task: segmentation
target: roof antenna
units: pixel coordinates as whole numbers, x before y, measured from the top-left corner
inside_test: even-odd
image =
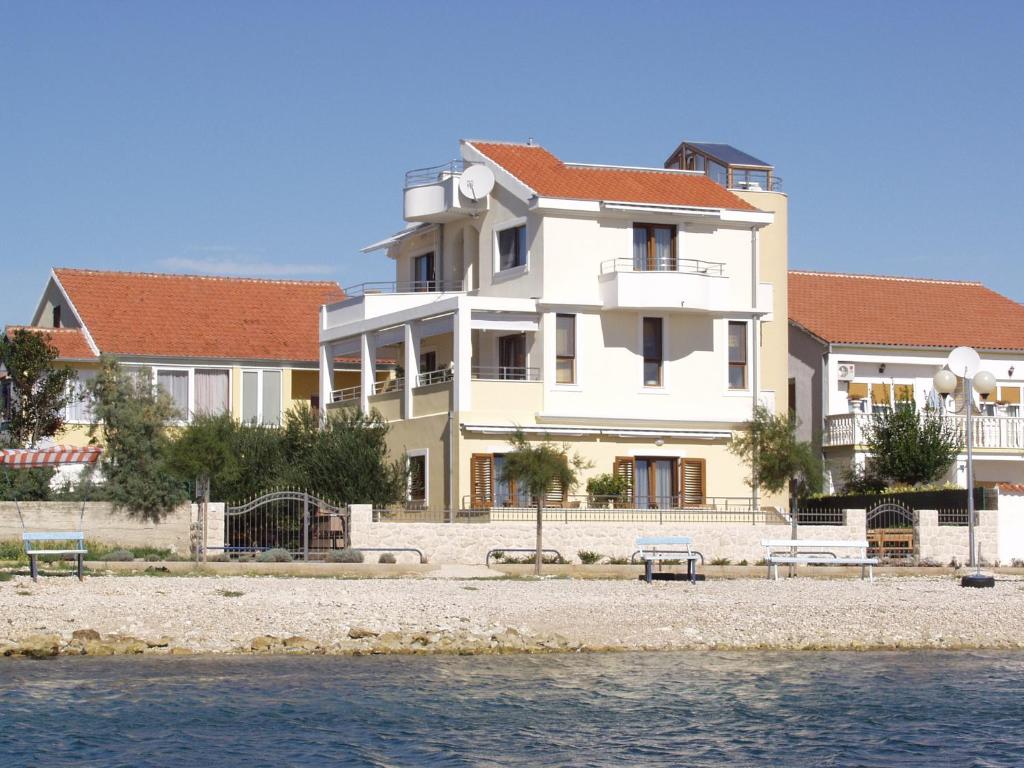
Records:
[[[534,146],[535,144],[533,137],[528,137],[526,143],[527,146]]]

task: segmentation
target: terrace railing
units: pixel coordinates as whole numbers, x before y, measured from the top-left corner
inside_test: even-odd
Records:
[[[675,272],[679,273],[720,277],[724,276],[724,263],[695,259],[683,259],[672,257],[663,257],[652,259],[638,259],[622,257],[606,260],[601,263],[601,274],[606,274],[620,272]]]
[[[423,387],[452,381],[454,374],[454,369],[449,367],[418,374],[417,379],[416,386]]]
[[[420,281],[386,281],[366,282],[343,288],[346,298],[353,298],[368,295],[388,294],[419,293],[464,292],[466,284],[461,280],[424,280]]]
[[[506,366],[472,366],[471,375],[472,380],[495,381],[540,381],[540,369],[536,367]]]

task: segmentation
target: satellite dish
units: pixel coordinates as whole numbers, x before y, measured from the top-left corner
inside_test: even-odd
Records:
[[[947,359],[947,366],[955,375],[972,377],[981,369],[981,360],[979,355],[973,348],[961,346],[952,350]]]
[[[494,187],[495,179],[493,172],[486,165],[471,165],[463,172],[459,181],[459,189],[462,195],[473,201],[479,201],[488,195]]]

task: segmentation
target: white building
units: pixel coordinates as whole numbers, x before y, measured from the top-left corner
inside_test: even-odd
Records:
[[[395,263],[395,282],[346,289],[347,299],[324,307],[321,314],[321,400],[331,408],[377,409],[390,424],[391,451],[411,457],[410,504],[438,509],[525,505],[525,494],[503,480],[502,456],[517,425],[531,438],[566,442],[593,466],[585,474],[617,473],[630,480],[632,504],[638,507],[751,506],[745,468],[725,448],[734,430],[750,416],[755,401],[786,411],[786,202],[768,165],[724,145],[681,144],[663,168],[632,168],[564,163],[543,148],[530,144],[462,141],[459,161],[406,174],[404,194],[406,229],[363,250],[384,252]],[[331,386],[333,360],[351,354],[362,359],[361,385],[340,390]],[[373,367],[377,354],[397,360],[401,369],[396,379],[379,382]],[[587,503],[563,491],[550,502],[572,506]]]
[[[982,356],[982,368],[992,373],[999,382],[995,393],[984,401],[975,394],[974,412],[975,479],[980,486],[1024,482],[1024,419],[1020,414],[1021,390],[1024,379],[1024,307],[976,282],[964,282],[793,271],[789,274],[790,356],[790,396],[801,424],[802,436],[822,446],[830,488],[840,490],[844,473],[852,464],[863,465],[867,456],[864,432],[879,412],[891,410],[897,402],[913,402],[918,409],[930,404],[944,409],[964,435],[967,406],[961,379],[955,394],[946,399],[933,392],[933,378],[954,346],[973,346]],[[966,456],[962,454],[947,478],[966,486]]]

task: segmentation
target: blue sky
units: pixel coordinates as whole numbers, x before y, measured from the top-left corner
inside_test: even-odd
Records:
[[[357,250],[401,227],[401,185],[404,171],[454,158],[459,138],[535,139],[565,160],[658,166],[682,138],[727,142],[775,164],[790,197],[790,262],[793,267],[978,280],[1024,301],[1022,159],[1024,3],[850,3],[516,2],[492,4],[293,2],[0,2],[0,323],[28,322],[51,265],[337,279],[342,285],[392,276],[389,261]]]

